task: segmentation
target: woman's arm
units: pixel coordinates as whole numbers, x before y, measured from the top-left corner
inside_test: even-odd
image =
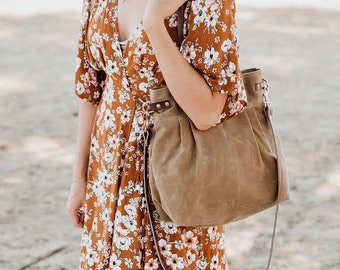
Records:
[[[186,113],[198,129],[205,130],[213,126],[217,121],[226,103],[227,95],[212,92],[204,79],[182,56],[170,37],[164,24],[164,18],[175,11],[181,4],[184,0],[168,0],[162,1],[150,0],[145,12],[143,21],[144,27],[154,51],[166,82],[173,96],[178,104]],[[169,1],[168,5],[163,3]]]
[[[67,204],[67,210],[73,225],[77,227],[82,228],[84,224],[84,214],[82,210],[83,206],[84,208],[85,201],[87,174],[89,155],[91,143],[91,134],[94,122],[96,111],[96,106],[93,105],[82,100],[80,100],[79,105],[78,128],[77,143],[75,156],[75,160],[73,170],[73,179],[77,181],[72,182],[70,190],[69,197]]]
[[[78,128],[77,141],[75,159],[73,170],[73,179],[78,180],[82,179],[86,180],[87,175],[88,163],[91,141],[91,134],[94,123],[95,116],[96,112],[96,106],[82,100],[80,100],[79,103]]]

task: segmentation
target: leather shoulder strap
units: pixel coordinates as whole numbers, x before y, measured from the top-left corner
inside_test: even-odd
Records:
[[[184,35],[183,31],[184,25],[184,8],[185,4],[183,4],[177,11],[177,40],[176,44],[179,49],[184,39]]]

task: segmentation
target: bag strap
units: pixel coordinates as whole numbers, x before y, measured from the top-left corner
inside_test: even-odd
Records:
[[[143,163],[144,171],[144,182],[143,180],[146,203],[147,213],[150,223],[150,227],[158,259],[162,270],[167,270],[166,264],[161,253],[161,249],[158,243],[157,236],[155,228],[155,224],[152,212],[152,205],[150,196],[151,194],[149,185],[148,170],[148,156],[151,133],[152,132],[150,128],[146,128],[142,136],[143,144],[143,151],[144,159]],[[184,3],[177,11],[177,40],[176,44],[179,49],[184,38],[183,30],[184,22]]]
[[[281,162],[279,161],[283,160],[282,152],[278,150],[282,147],[280,147],[280,144],[278,135],[274,124],[273,117],[273,111],[271,106],[267,101],[266,103],[264,111],[264,112],[270,124],[272,130],[275,143],[275,151],[277,156],[278,172],[278,193],[277,195],[278,199],[277,204],[275,208],[275,212],[273,229],[272,233],[270,249],[267,263],[266,270],[269,270],[273,253],[275,239],[278,216],[281,193],[281,185],[283,177],[281,168],[280,167]],[[267,82],[266,83],[268,86]]]
[[[163,270],[167,270],[167,268],[166,264],[163,259],[161,252],[161,249],[158,243],[157,236],[155,228],[154,220],[152,212],[151,194],[149,186],[148,175],[148,154],[150,142],[151,135],[151,131],[150,127],[143,132],[142,137],[144,145],[143,146],[143,151],[144,159],[143,163],[144,171],[144,178],[143,180],[145,197],[146,201],[147,214],[150,222],[150,226],[154,244],[159,262],[162,269]]]
[[[178,48],[180,48],[182,43],[184,39],[184,35],[183,31],[184,25],[184,8],[185,4],[183,4],[177,11],[177,41],[176,43]]]

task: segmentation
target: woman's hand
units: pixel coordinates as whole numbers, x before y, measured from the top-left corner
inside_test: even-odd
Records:
[[[81,181],[83,182],[73,182],[71,186],[66,208],[69,216],[74,226],[79,228],[83,228],[84,224],[84,207],[85,203],[86,185],[86,181]]]
[[[176,12],[179,7],[183,5],[186,1],[187,0],[148,0],[148,2],[144,12],[143,21],[144,23],[150,21],[148,20],[152,20],[152,22],[163,22],[164,19],[169,16]]]

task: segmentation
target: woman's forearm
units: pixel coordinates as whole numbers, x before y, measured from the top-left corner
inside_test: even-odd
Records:
[[[159,65],[168,87],[176,101],[194,123],[198,129],[207,129],[214,125],[218,119],[222,111],[226,101],[227,96],[223,94],[212,93],[209,87],[204,79],[182,56],[173,42],[168,33],[164,24],[158,21],[163,19],[154,17],[144,20],[144,27],[157,58]]]
[[[73,170],[73,179],[78,180],[82,179],[86,180],[90,148],[91,144],[91,134],[94,122],[96,111],[96,106],[93,105],[82,100],[80,100],[79,105],[78,125],[77,142],[75,156],[75,160]]]

